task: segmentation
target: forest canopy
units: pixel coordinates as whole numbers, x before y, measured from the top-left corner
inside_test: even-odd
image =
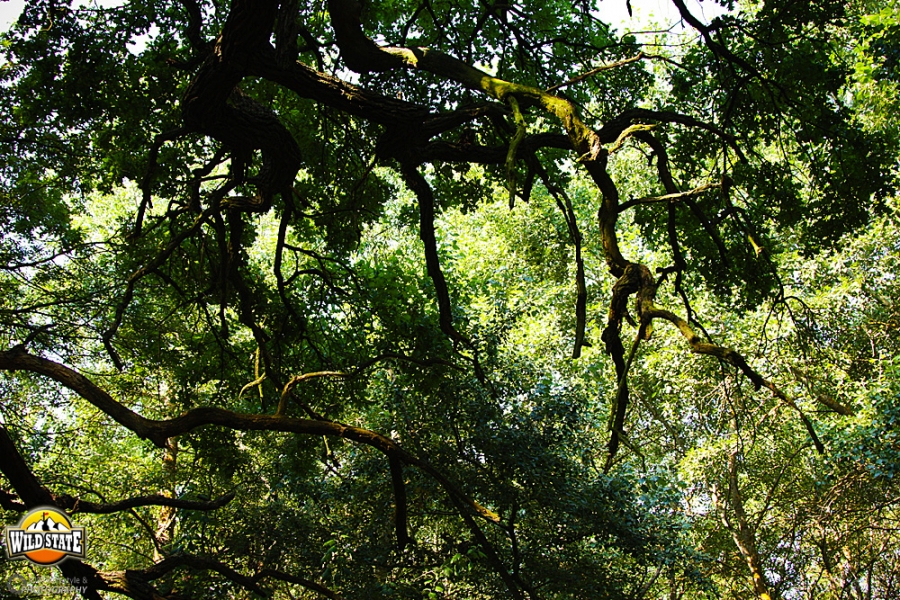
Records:
[[[2,581],[75,585],[83,598],[185,599],[190,598],[883,599],[900,597],[900,201],[900,5],[894,1],[670,1],[675,21],[635,27],[613,15],[651,10],[645,0],[364,0],[134,0],[102,3],[32,0],[0,42],[0,513],[11,526],[33,507],[58,506],[88,533],[87,557],[48,568],[8,559],[0,563]]]

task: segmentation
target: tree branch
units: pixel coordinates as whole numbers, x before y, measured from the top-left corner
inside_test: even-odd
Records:
[[[472,345],[470,341],[456,330],[453,323],[452,308],[448,287],[440,265],[440,260],[438,256],[434,222],[435,218],[434,197],[431,187],[415,166],[408,162],[401,162],[401,173],[410,189],[415,193],[418,200],[420,216],[420,237],[424,245],[426,264],[427,271],[433,282],[438,303],[440,329],[453,340],[468,345]]]
[[[0,464],[0,469],[7,478],[26,508],[30,509],[40,506],[54,506],[54,497],[40,482],[25,462],[9,435],[5,427],[0,424],[0,456],[4,457]],[[77,580],[86,584],[81,593],[86,600],[102,600],[96,589],[103,589],[105,585],[103,580],[98,575],[96,569],[87,564],[80,561],[67,560],[60,563],[59,568],[67,580],[73,581]]]
[[[164,449],[168,438],[179,436],[205,425],[216,425],[230,429],[246,431],[274,431],[345,438],[375,448],[388,456],[395,456],[406,463],[415,466],[435,479],[451,497],[457,498],[484,519],[499,524],[499,516],[467,496],[439,470],[423,460],[409,453],[389,438],[372,431],[327,420],[299,419],[282,416],[239,413],[215,407],[194,408],[180,416],[169,420],[152,420],[141,416],[125,407],[81,374],[59,363],[27,353],[21,347],[10,351],[0,351],[0,369],[10,371],[23,370],[47,376],[74,391],[114,420],[140,437],[151,441],[159,447]]]
[[[355,376],[349,373],[330,371],[321,371],[319,372],[313,372],[295,376],[288,381],[283,388],[278,407],[275,414],[279,416],[286,414],[287,402],[294,387],[299,383],[309,380],[319,378],[349,378]],[[323,417],[316,415],[307,409],[312,417],[322,421]]]
[[[640,60],[646,57],[643,52],[639,52],[637,55],[597,67],[575,77],[570,79],[565,82],[546,89],[548,93],[568,86],[604,71],[611,70]]]
[[[167,141],[171,141],[183,136],[189,132],[188,128],[181,127],[161,133],[155,136],[149,153],[147,170],[144,177],[141,182],[140,188],[142,192],[142,198],[130,237],[132,239],[140,238],[145,212],[148,207],[152,207],[151,192],[151,185],[158,166],[158,158],[159,152],[163,144]]]
[[[660,196],[653,196],[630,200],[621,204],[618,211],[622,212],[639,205],[664,202],[674,202],[702,194],[712,189],[722,189],[722,182],[714,183],[705,184],[691,190],[680,192],[670,193]]]
[[[408,528],[408,518],[406,489],[403,476],[402,463],[395,457],[390,457],[389,461],[392,485],[394,492],[395,507],[394,508],[394,518],[398,547],[401,553],[408,544],[414,544],[415,540],[409,535]]]
[[[54,505],[72,514],[78,513],[89,514],[109,514],[144,506],[164,506],[189,510],[197,510],[204,511],[215,510],[228,504],[235,496],[235,492],[230,492],[214,500],[206,501],[197,501],[187,500],[160,495],[150,495],[134,497],[110,503],[98,503],[71,496],[67,494],[52,494]],[[7,492],[0,490],[0,505],[6,509],[21,512],[28,510],[24,504],[15,502],[14,497]]]
[[[732,349],[714,344],[702,342],[685,320],[669,311],[653,308],[652,299],[645,303],[644,318],[650,320],[660,318],[668,321],[675,325],[687,340],[693,352],[716,357],[738,368],[753,384],[757,390],[763,387],[767,389],[777,398],[793,409],[797,411],[819,454],[824,454],[825,449],[817,434],[811,422],[795,401],[772,382],[764,378],[750,366],[742,355]]]
[[[144,277],[153,272],[180,246],[183,241],[195,233],[213,214],[217,213],[222,200],[237,184],[231,180],[213,192],[211,197],[210,206],[199,215],[190,226],[175,236],[163,250],[146,264],[129,277],[125,290],[117,307],[113,322],[107,331],[103,334],[102,341],[117,369],[122,370],[125,366],[118,353],[113,347],[111,342],[122,322],[125,311],[132,300],[136,284]]]

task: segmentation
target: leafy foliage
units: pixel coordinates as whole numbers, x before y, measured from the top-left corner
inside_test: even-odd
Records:
[[[5,449],[0,505],[8,523],[29,507],[55,503],[90,531],[89,559],[61,563],[62,577],[87,582],[86,598],[326,597],[335,598],[888,598],[897,595],[898,350],[897,235],[897,7],[839,2],[733,2],[709,23],[675,0],[685,31],[620,33],[600,2],[353,2],[146,0],[110,6],[34,1],[3,37],[0,77],[0,442]],[[48,571],[5,560],[0,572],[50,581]]]

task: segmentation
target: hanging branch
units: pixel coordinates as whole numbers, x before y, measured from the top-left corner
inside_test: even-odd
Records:
[[[571,200],[564,190],[552,182],[547,171],[533,154],[530,161],[531,168],[540,178],[545,187],[553,197],[566,222],[569,233],[575,249],[576,277],[576,312],[575,339],[572,356],[573,360],[581,357],[582,346],[586,345],[585,335],[587,316],[587,292],[585,278],[584,261],[582,255],[582,248],[583,238],[577,223],[577,218]]]
[[[642,321],[630,354],[626,361],[624,348],[621,338],[621,324],[623,320],[635,324],[627,309],[628,298],[635,293],[640,298],[651,289],[655,292],[655,283],[647,266],[636,264],[629,264],[622,275],[614,284],[606,326],[602,335],[606,350],[613,360],[615,366],[617,383],[616,394],[612,407],[611,439],[608,445],[609,461],[617,454],[620,440],[624,435],[624,422],[629,400],[629,389],[627,379],[627,374],[636,351],[640,339],[647,339],[650,331],[650,322],[645,325]],[[637,306],[640,318],[641,304]]]
[[[151,146],[148,159],[148,166],[144,177],[141,182],[140,187],[142,194],[142,199],[139,207],[134,226],[129,238],[134,239],[140,237],[145,213],[148,207],[152,207],[152,182],[158,167],[158,154],[163,144],[167,141],[171,141],[180,138],[191,131],[184,127],[179,127],[156,135]]]
[[[146,276],[152,273],[169,258],[174,251],[189,237],[195,234],[210,217],[218,212],[221,201],[235,186],[235,182],[227,182],[211,195],[210,206],[199,215],[190,226],[174,237],[164,249],[146,264],[131,275],[128,280],[125,290],[117,307],[113,322],[102,337],[102,341],[115,367],[120,371],[124,368],[124,364],[111,342],[122,322],[125,311],[133,298],[134,290],[138,282]]]
[[[526,134],[526,124],[518,102],[514,96],[508,97],[508,103],[513,113],[516,129],[515,133],[509,144],[506,160],[506,169],[509,192],[509,206],[510,210],[514,209],[516,192],[516,154],[519,147]]]
[[[402,466],[402,462],[396,457],[392,456],[389,460],[390,471],[395,503],[394,510],[394,518],[397,541],[399,551],[402,552],[408,544],[415,544],[415,540],[409,535],[408,528],[407,498]]]
[[[409,187],[417,197],[420,215],[420,238],[424,245],[427,272],[431,278],[434,286],[438,302],[440,328],[449,337],[456,342],[471,346],[470,340],[458,332],[453,325],[452,306],[446,281],[440,265],[440,260],[438,255],[434,221],[435,217],[434,196],[431,187],[415,166],[407,162],[401,162],[401,173]]]

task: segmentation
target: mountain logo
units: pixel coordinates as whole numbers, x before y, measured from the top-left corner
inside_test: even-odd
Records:
[[[70,518],[58,508],[46,506],[33,509],[22,518],[17,526],[4,527],[4,536],[8,559],[26,559],[35,564],[43,566],[55,565],[70,556],[80,558],[85,558],[85,532],[83,527],[74,526]]]

